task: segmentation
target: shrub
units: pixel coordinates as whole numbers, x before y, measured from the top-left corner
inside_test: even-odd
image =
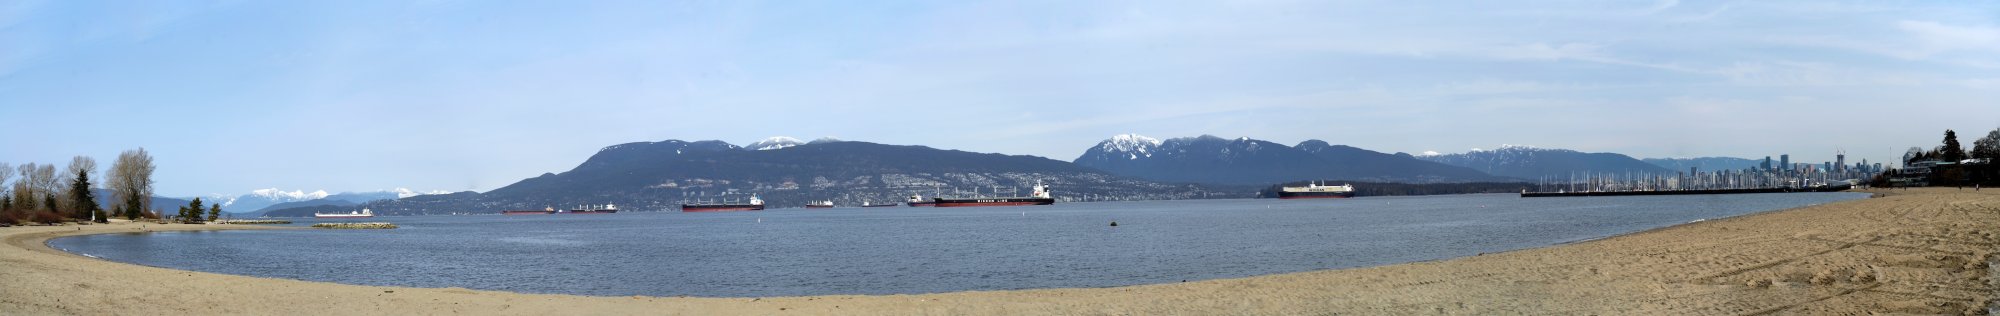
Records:
[[[33,222],[44,224],[55,224],[63,222],[68,218],[51,211],[40,211],[35,213],[30,217]]]

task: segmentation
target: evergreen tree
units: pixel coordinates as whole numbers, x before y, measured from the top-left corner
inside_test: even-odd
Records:
[[[207,217],[207,221],[214,221],[218,219],[221,213],[220,206],[218,202],[217,204],[211,204],[208,210]]]
[[[203,208],[201,200],[197,197],[187,206],[183,207],[181,211],[182,221],[188,223],[197,223],[201,221],[201,214],[204,208]]]
[[[54,212],[58,212],[56,205],[56,199],[54,194],[48,194],[44,196],[43,207],[45,211]]]
[[[0,197],[0,212],[8,212],[13,210],[13,201],[11,196]]]
[[[1940,158],[1945,161],[1955,162],[1965,159],[1965,153],[1963,148],[1957,139],[1953,130],[1947,129],[1944,138],[1942,148],[1939,149]]]
[[[105,211],[101,209],[96,209],[98,210],[93,211],[93,217],[95,222],[100,223],[108,223],[108,219],[107,215]]]
[[[79,170],[76,179],[72,184],[71,193],[73,200],[72,206],[76,208],[77,214],[77,218],[92,218],[94,214],[98,214],[100,210],[99,206],[95,201],[94,193],[91,190],[91,185],[88,178],[88,172]]]
[[[139,218],[143,209],[139,206],[143,205],[141,199],[138,195],[126,195],[125,202],[120,208],[128,220],[135,220]]]

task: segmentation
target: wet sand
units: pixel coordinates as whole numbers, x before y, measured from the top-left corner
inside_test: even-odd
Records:
[[[0,314],[371,314],[740,314],[999,315],[1044,314],[1086,315],[1175,314],[1620,314],[1711,315],[1903,313],[1916,314],[1983,314],[2000,290],[1994,265],[2000,258],[2000,190],[1930,189],[1881,191],[1881,197],[1700,222],[1574,244],[1419,263],[1129,287],[965,292],[914,295],[747,298],[601,297],[513,293],[459,289],[361,286],[181,271],[105,261],[49,249],[45,241],[57,236],[138,231],[139,224],[0,228]],[[246,225],[145,225],[148,230],[262,229]]]

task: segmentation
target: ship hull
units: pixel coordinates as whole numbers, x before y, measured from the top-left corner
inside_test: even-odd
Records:
[[[956,199],[936,198],[933,203],[932,207],[966,207],[989,206],[1012,206],[1035,205],[1049,205],[1054,204],[1053,198],[996,198],[974,199]]]
[[[934,206],[937,202],[907,202],[906,205],[912,207],[930,207]]]
[[[890,207],[899,206],[895,204],[884,204],[882,205],[864,205],[859,207],[863,207],[866,208],[881,207]]]
[[[804,206],[804,208],[812,209],[833,208],[833,206],[825,205],[806,205],[808,206]]]
[[[1354,196],[1354,191],[1349,191],[1345,192],[1279,192],[1279,199],[1313,199],[1336,198],[1350,198]]]
[[[360,215],[338,214],[315,214],[314,218],[370,218],[375,217],[372,215]]]
[[[740,211],[759,211],[764,209],[764,205],[682,205],[682,212],[717,212]]]
[[[618,210],[588,210],[584,211],[572,210],[573,211],[562,212],[560,213],[567,214],[607,214],[616,213]]]

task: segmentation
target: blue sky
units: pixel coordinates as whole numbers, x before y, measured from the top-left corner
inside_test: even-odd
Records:
[[[65,162],[73,155],[95,156],[105,166],[119,151],[144,146],[156,156],[160,194],[186,196],[270,188],[353,191],[406,187],[422,190],[488,190],[543,173],[568,170],[603,146],[636,141],[718,139],[741,145],[770,136],[823,137],[1068,159],[1111,135],[1252,137],[1289,144],[1313,138],[1385,152],[1453,152],[1515,144],[1625,153],[1640,157],[1793,155],[1795,160],[1822,161],[1844,147],[1852,159],[1889,160],[1910,146],[1935,146],[1945,128],[1957,129],[1966,144],[2000,123],[2000,4],[1985,2],[1612,1],[1421,3],[1406,1],[908,1],[699,1],[0,1],[0,124],[11,135],[0,142],[0,163]]]

